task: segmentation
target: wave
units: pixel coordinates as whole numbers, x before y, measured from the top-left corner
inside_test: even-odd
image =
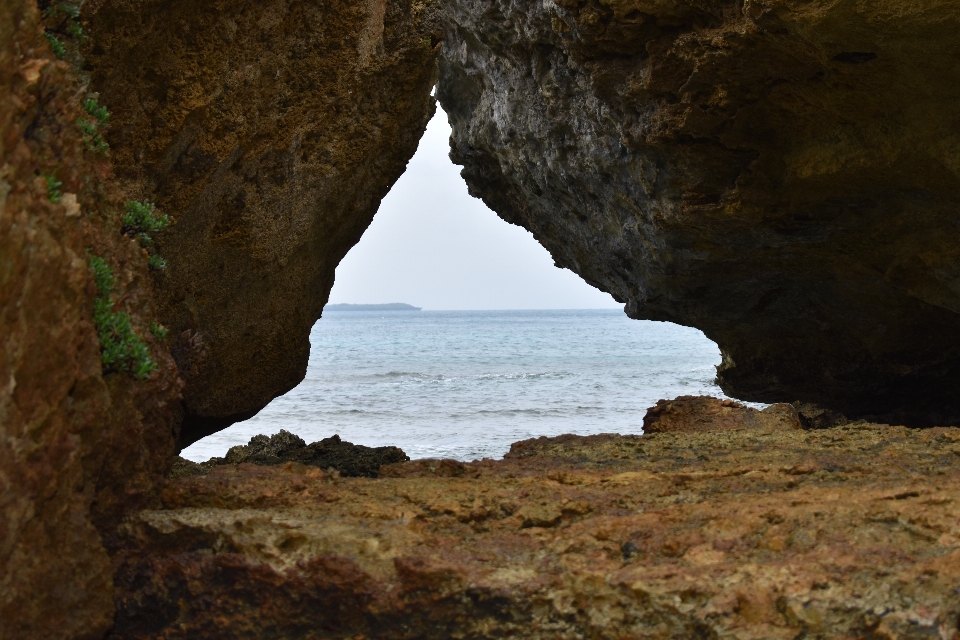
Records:
[[[426,378],[437,377],[432,375],[417,372],[399,371],[391,371],[384,373],[379,373],[371,374],[365,377],[376,378],[401,378],[405,377]],[[442,375],[438,377],[442,377]]]
[[[563,371],[559,372],[518,373],[489,374],[481,374],[469,377],[473,379],[483,380],[502,379],[561,379],[574,376],[575,374],[568,372]]]
[[[566,415],[567,411],[556,409],[546,409],[532,408],[520,409],[514,408],[512,409],[507,408],[503,409],[482,409],[474,412],[464,413],[456,413],[450,414],[450,418],[467,417],[478,415],[487,416],[520,416],[561,417]]]
[[[550,372],[551,371],[536,372],[483,373],[479,374],[457,375],[432,374],[412,371],[390,371],[385,373],[378,373],[361,376],[370,379],[382,379],[398,381],[435,382],[485,381],[492,380],[525,380],[548,379],[561,379],[574,377],[578,374],[566,371]]]

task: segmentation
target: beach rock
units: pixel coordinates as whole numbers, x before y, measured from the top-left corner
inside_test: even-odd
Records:
[[[299,437],[284,430],[272,436],[260,435],[252,437],[247,445],[240,445],[230,448],[224,457],[216,457],[200,464],[179,457],[170,477],[182,477],[205,474],[220,465],[246,463],[260,465],[275,465],[291,462],[335,472],[344,477],[377,477],[381,466],[409,461],[409,457],[399,448],[394,446],[368,447],[343,441],[336,435],[308,445]]]
[[[298,451],[306,446],[306,442],[301,438],[284,430],[280,430],[277,434],[270,436],[260,434],[251,438],[248,445],[235,446],[229,449],[225,457],[226,462],[236,464],[243,462],[248,462],[262,464],[278,464],[285,461]]]
[[[717,378],[727,395],[763,403],[802,400],[849,417],[912,425],[960,424],[960,247],[956,241],[956,212],[960,206],[960,128],[955,117],[960,74],[953,50],[960,14],[955,3],[905,5],[895,0],[865,3],[794,0],[645,1],[450,0],[443,5],[445,31],[438,96],[453,125],[452,154],[470,188],[505,220],[528,229],[557,262],[624,303],[630,317],[670,321],[702,329],[723,351]]]
[[[112,114],[108,138],[115,167],[131,193],[154,203],[173,223],[155,238],[157,249],[169,264],[158,284],[161,318],[170,327],[172,352],[185,382],[181,446],[255,414],[272,399],[294,387],[305,375],[309,350],[309,333],[327,300],[337,265],[366,229],[385,194],[402,173],[436,107],[430,93],[436,77],[438,32],[428,4],[405,0],[305,3],[290,0],[203,2],[184,0],[97,0],[84,5],[89,40],[85,52],[92,85]]]
[[[792,405],[784,403],[775,404],[763,410],[758,410],[728,399],[724,400],[705,396],[681,396],[673,400],[661,400],[647,411],[643,423],[644,433],[687,432],[700,432],[747,428],[786,429],[799,429],[803,428],[796,409]]]
[[[408,638],[662,638],[957,637],[960,573],[960,428],[917,430],[861,422],[823,430],[735,428],[708,431],[678,428],[647,435],[560,436],[516,443],[503,461],[417,461],[387,466],[379,479],[347,478],[293,462],[276,465],[221,465],[205,476],[170,479],[159,507],[132,515],[121,529],[115,638],[179,638],[245,634],[251,637]],[[734,407],[733,416],[752,416]]]
[[[793,402],[793,406],[804,428],[811,429],[820,429],[843,425],[849,422],[846,417],[834,411],[809,403]]]

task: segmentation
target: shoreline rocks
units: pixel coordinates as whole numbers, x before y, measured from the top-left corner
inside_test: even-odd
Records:
[[[800,429],[804,428],[796,408],[789,404],[782,403],[774,404],[762,410],[751,408],[732,400],[720,400],[716,398],[704,396],[681,396],[671,400],[661,400],[647,411],[643,423],[644,434],[672,432],[696,432],[719,431],[742,428],[777,429]]]
[[[807,431],[784,419],[765,421],[734,403],[705,398],[679,398],[650,411],[671,427],[649,434],[542,437],[514,444],[502,461],[419,460],[386,465],[378,478],[348,478],[291,461],[278,465],[220,464],[205,475],[169,479],[159,506],[129,518],[119,532],[116,638],[188,638],[242,630],[250,636],[391,639],[585,638],[638,637],[664,639],[695,637],[761,640],[804,637],[957,638],[960,598],[960,428],[918,430],[863,422]]]
[[[170,477],[184,477],[194,475],[203,475],[222,465],[247,463],[265,466],[271,466],[292,463],[336,471],[342,477],[364,477],[375,478],[383,465],[405,462],[411,460],[402,450],[395,446],[368,447],[343,441],[336,435],[307,445],[302,438],[283,430],[272,436],[261,435],[253,436],[247,445],[234,446],[222,457],[215,457],[200,464],[178,457]]]

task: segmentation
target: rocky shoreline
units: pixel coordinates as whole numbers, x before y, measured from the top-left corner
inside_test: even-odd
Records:
[[[3,0],[0,14],[0,640],[217,637],[246,638],[960,638],[960,430],[937,425],[960,424],[960,245],[956,240],[960,187],[956,3],[765,0],[555,0],[373,0],[366,2],[126,0]],[[192,465],[175,457],[188,444],[252,415],[303,380],[310,332],[330,294],[337,264],[356,244],[416,148],[438,99],[451,119],[451,153],[471,191],[506,220],[529,230],[556,262],[623,302],[628,316],[697,326],[722,349],[718,380],[726,394],[759,402],[802,401],[760,412],[717,400],[666,399],[651,410],[645,436],[570,436],[517,443],[501,461],[403,461],[400,450],[369,451],[332,439],[309,445],[291,436],[255,440],[221,461]]]
[[[194,475],[204,475],[221,465],[248,463],[262,465],[277,465],[290,462],[334,471],[344,477],[377,477],[379,469],[384,465],[409,461],[409,457],[400,449],[394,446],[370,447],[344,442],[336,435],[308,445],[300,437],[283,430],[272,436],[260,435],[252,437],[247,445],[234,446],[222,457],[214,457],[202,463],[198,463],[179,457],[175,460],[171,473],[171,477],[184,477]]]
[[[162,493],[162,506],[135,514],[122,525],[117,559],[118,613],[112,638],[214,637],[223,628],[244,631],[237,637],[372,638],[956,638],[960,599],[960,428],[918,430],[860,422],[819,430],[803,429],[787,404],[767,414],[713,398],[678,398],[650,410],[647,435],[564,436],[516,442],[504,459],[464,463],[448,460],[419,460],[383,465],[377,479],[354,477],[293,461],[273,465],[219,464],[204,475],[171,478]]]

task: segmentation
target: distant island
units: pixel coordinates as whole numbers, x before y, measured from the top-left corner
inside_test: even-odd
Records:
[[[418,311],[422,308],[403,303],[367,304],[342,304],[329,304],[324,307],[324,311]]]

